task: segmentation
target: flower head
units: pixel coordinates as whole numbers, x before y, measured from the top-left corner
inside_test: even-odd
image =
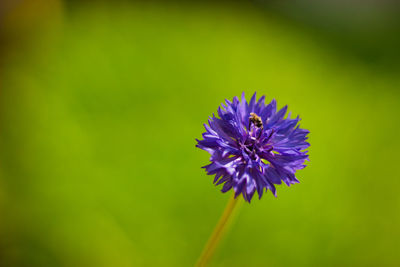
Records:
[[[306,149],[310,144],[306,142],[309,131],[298,127],[299,117],[291,119],[290,112],[286,118],[287,106],[277,111],[275,98],[265,106],[265,95],[257,101],[255,92],[248,104],[243,93],[241,101],[235,96],[232,101],[227,100],[218,110],[219,119],[213,114],[205,125],[206,132],[202,134],[204,140],[197,140],[197,147],[211,153],[210,164],[204,167],[209,175],[215,175],[214,183],[218,185],[223,183],[222,192],[226,192],[233,188],[236,197],[242,193],[245,200],[250,202],[256,190],[260,199],[265,189],[269,190],[276,196],[275,184],[280,184],[283,180],[288,186],[299,182],[295,176],[296,171],[305,167],[304,163],[308,158]]]

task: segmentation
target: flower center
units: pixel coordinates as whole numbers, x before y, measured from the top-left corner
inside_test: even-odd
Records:
[[[259,151],[258,144],[259,140],[258,140],[262,133],[263,129],[263,125],[261,117],[257,115],[258,114],[252,112],[249,117],[248,134],[248,136],[242,146],[247,154],[252,160],[256,160],[258,151]]]
[[[244,151],[248,156],[252,160],[257,160],[261,159],[265,164],[269,164],[268,160],[264,159],[263,156],[265,153],[269,153],[273,150],[273,146],[268,143],[275,131],[273,129],[267,132],[264,131],[263,124],[261,117],[256,114],[252,112],[249,117],[249,122],[247,136],[244,142],[240,145]],[[266,133],[266,136],[262,135]]]

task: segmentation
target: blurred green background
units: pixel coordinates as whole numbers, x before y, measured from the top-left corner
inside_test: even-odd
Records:
[[[292,8],[272,2],[170,2],[74,1],[38,0],[34,1],[4,1],[1,12],[0,89],[0,266],[193,266],[230,196],[220,193],[201,167],[208,163],[208,154],[195,148],[195,139],[200,137],[207,119],[225,99],[246,92],[247,96],[256,91],[267,96],[267,102],[276,97],[279,106],[289,104],[289,110],[302,117],[301,126],[310,130],[310,162],[307,168],[297,173],[301,183],[290,187],[278,186],[278,199],[269,193],[259,200],[243,204],[234,225],[212,261],[211,266],[400,266],[400,185],[399,164],[400,68],[398,50],[398,22],[386,9],[372,6],[372,12],[354,17],[349,6],[338,7],[336,16],[325,16],[308,1]]]

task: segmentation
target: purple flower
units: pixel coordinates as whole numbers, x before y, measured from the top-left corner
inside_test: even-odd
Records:
[[[271,190],[276,197],[275,184],[280,184],[283,180],[288,186],[299,182],[295,176],[296,171],[305,167],[304,163],[308,158],[306,149],[310,144],[306,142],[309,131],[298,127],[299,117],[291,119],[289,113],[286,119],[287,105],[277,112],[275,98],[266,106],[263,95],[257,102],[255,92],[248,104],[243,93],[241,101],[235,96],[232,101],[227,100],[218,110],[219,118],[214,116],[208,120],[209,125],[204,124],[206,132],[202,134],[204,140],[197,140],[197,147],[211,153],[210,164],[204,167],[209,175],[215,175],[214,183],[218,185],[223,183],[222,192],[226,192],[233,188],[236,197],[241,193],[245,200],[250,202],[256,190],[260,199],[264,190]]]

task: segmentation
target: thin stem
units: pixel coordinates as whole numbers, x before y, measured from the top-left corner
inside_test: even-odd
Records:
[[[206,266],[210,259],[213,255],[219,243],[227,229],[232,220],[232,215],[236,212],[234,212],[238,206],[237,204],[240,198],[240,194],[236,199],[233,194],[226,207],[220,219],[208,241],[196,265],[197,267],[201,267]]]

